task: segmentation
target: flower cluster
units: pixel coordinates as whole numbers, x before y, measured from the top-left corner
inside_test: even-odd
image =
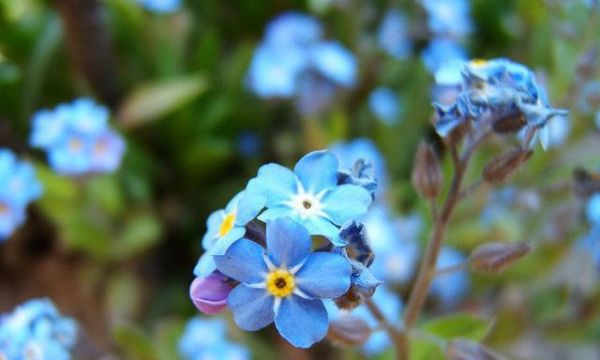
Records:
[[[178,10],[181,6],[181,0],[138,0],[139,4],[149,11],[157,13],[165,14],[172,13]]]
[[[440,136],[447,137],[453,132],[462,130],[483,122],[482,118],[487,117],[491,122],[493,130],[498,133],[516,133],[522,130],[528,134],[524,137],[525,144],[530,146],[538,135],[544,149],[548,146],[550,136],[548,124],[550,119],[566,116],[567,112],[552,108],[549,104],[544,91],[537,83],[534,74],[524,66],[506,59],[495,59],[490,61],[474,60],[464,65],[463,72],[463,79],[458,97],[451,105],[436,104],[437,116],[435,127]]]
[[[77,325],[72,319],[61,316],[50,300],[46,299],[33,299],[19,306],[13,312],[0,316],[0,359],[14,360],[29,359],[48,359],[57,360],[70,359],[70,351],[77,339]]]
[[[295,98],[298,109],[303,113],[307,114],[319,111],[327,105],[335,93],[336,88],[345,88],[352,87],[356,81],[357,65],[354,55],[339,43],[334,41],[323,40],[323,31],[320,23],[315,19],[305,14],[294,12],[288,12],[279,16],[268,25],[262,43],[257,47],[252,60],[247,77],[247,83],[252,92],[263,98]]]
[[[207,232],[202,241],[205,251],[194,271],[197,277],[192,284],[190,294],[195,305],[205,313],[216,313],[226,307],[232,310],[236,324],[244,330],[255,331],[274,322],[280,334],[294,346],[308,347],[326,336],[329,322],[323,299],[341,299],[348,295],[353,299],[372,296],[380,282],[367,269],[372,262],[372,254],[367,243],[365,227],[355,222],[366,214],[374,195],[374,174],[365,162],[359,162],[352,171],[341,169],[337,158],[328,151],[317,151],[308,154],[298,161],[293,171],[280,165],[272,163],[260,167],[257,177],[250,180],[245,190],[234,197],[225,209],[212,213],[207,222]]]
[[[226,360],[249,360],[251,357],[249,352],[244,346],[231,342],[227,338],[227,332],[226,323],[220,319],[209,319],[198,316],[188,321],[183,334],[179,341],[178,346],[179,352],[182,357],[187,360],[219,359]]]
[[[9,150],[5,149],[0,149],[0,241],[7,238],[25,221],[27,205],[41,196],[42,192],[42,187],[36,177],[35,170],[31,164],[18,160],[14,154]]]
[[[33,119],[33,128],[30,139],[30,144],[46,151],[49,163],[56,172],[67,175],[80,175],[94,173],[108,173],[113,172],[119,167],[125,148],[125,143],[122,137],[108,125],[109,113],[105,107],[97,105],[91,99],[78,99],[71,103],[58,105],[54,110],[42,110],[36,113]]]

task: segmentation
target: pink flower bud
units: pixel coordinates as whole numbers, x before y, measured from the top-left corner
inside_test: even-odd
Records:
[[[227,298],[232,289],[231,285],[226,277],[218,272],[215,272],[205,278],[196,277],[190,287],[190,296],[195,306],[203,313],[212,315],[220,312],[227,306]]]

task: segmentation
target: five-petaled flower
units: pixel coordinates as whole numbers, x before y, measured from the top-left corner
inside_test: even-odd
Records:
[[[241,328],[248,331],[256,331],[274,322],[280,334],[294,346],[305,348],[324,338],[328,328],[328,315],[321,299],[336,298],[346,293],[350,287],[351,267],[347,259],[337,253],[323,252],[311,252],[312,240],[307,230],[300,224],[289,218],[281,218],[267,222],[266,231],[267,251],[261,246],[253,241],[242,239],[231,245],[224,255],[214,257],[219,271],[229,277],[242,283],[233,289],[228,298],[228,304],[233,313],[236,324]]]
[[[268,164],[261,167],[258,172],[258,176],[250,181],[246,190],[249,202],[256,204],[264,204],[267,209],[258,216],[259,220],[266,221],[283,217],[289,217],[305,226],[311,235],[322,235],[328,238],[334,245],[343,246],[344,242],[339,237],[339,227],[349,220],[358,218],[366,213],[371,202],[371,194],[361,186],[350,184],[338,185],[338,159],[328,151],[316,151],[308,154],[299,160],[293,171],[274,163]]]

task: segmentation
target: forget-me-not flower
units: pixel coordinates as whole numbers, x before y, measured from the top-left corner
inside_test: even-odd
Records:
[[[138,0],[139,4],[143,6],[147,10],[152,12],[165,14],[174,12],[178,10],[181,6],[181,0]]]
[[[409,30],[407,20],[403,13],[395,9],[387,11],[377,32],[377,41],[379,46],[388,54],[397,59],[402,59],[409,56],[412,48],[408,32]]]
[[[365,214],[371,202],[371,194],[361,186],[350,184],[338,185],[338,172],[339,164],[337,158],[328,151],[316,151],[306,155],[298,161],[293,171],[280,165],[272,163],[262,166],[258,172],[258,176],[250,181],[246,189],[246,193],[249,202],[256,204],[263,204],[267,208],[257,218],[263,221],[284,217],[289,217],[305,226],[311,235],[323,235],[336,245],[344,245],[339,238],[339,227],[349,220],[358,218]]]
[[[328,316],[322,300],[336,298],[346,293],[350,287],[351,267],[347,259],[339,254],[327,252],[311,252],[312,240],[309,233],[305,227],[289,218],[279,218],[266,223],[266,249],[251,240],[241,239],[230,246],[225,255],[214,257],[220,272],[241,283],[233,289],[228,298],[228,306],[232,310],[235,322],[241,328],[248,331],[256,331],[274,322],[279,333],[294,346],[305,348],[324,338],[328,329]]]
[[[39,198],[42,193],[42,187],[36,177],[34,169],[32,165],[26,162],[18,160],[16,156],[9,150],[5,149],[0,149],[0,241],[7,238],[25,221],[26,215],[26,208],[29,203]]]
[[[220,319],[210,319],[199,316],[187,321],[184,332],[178,343],[178,349],[181,356],[187,360],[203,360],[207,359],[214,360],[249,360],[251,357],[249,351],[243,346],[229,341],[227,337],[226,324],[224,320]]]
[[[108,109],[95,103],[89,99],[77,99],[71,103],[58,105],[55,109],[38,111],[33,118],[33,127],[30,139],[30,144],[46,151],[49,163],[56,172],[66,175],[80,175],[94,173],[108,173],[113,172],[119,167],[125,148],[125,143],[122,137],[111,128],[108,123],[109,115]]]
[[[213,212],[207,219],[207,231],[203,237],[202,242],[202,246],[206,250],[193,271],[196,276],[205,277],[209,275],[214,271],[216,267],[213,260],[213,255],[223,255],[227,249],[231,244],[245,235],[246,231],[245,225],[256,217],[262,208],[262,204],[244,197],[243,191],[234,196],[224,209]]]
[[[371,111],[375,114],[378,119],[387,124],[393,124],[399,121],[400,106],[398,96],[392,89],[385,87],[378,87],[371,92],[368,100]]]

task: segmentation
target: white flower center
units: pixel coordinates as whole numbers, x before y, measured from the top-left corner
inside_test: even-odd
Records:
[[[319,196],[303,192],[299,192],[291,201],[291,206],[299,215],[303,219],[314,216],[318,216],[322,214],[322,205]]]

